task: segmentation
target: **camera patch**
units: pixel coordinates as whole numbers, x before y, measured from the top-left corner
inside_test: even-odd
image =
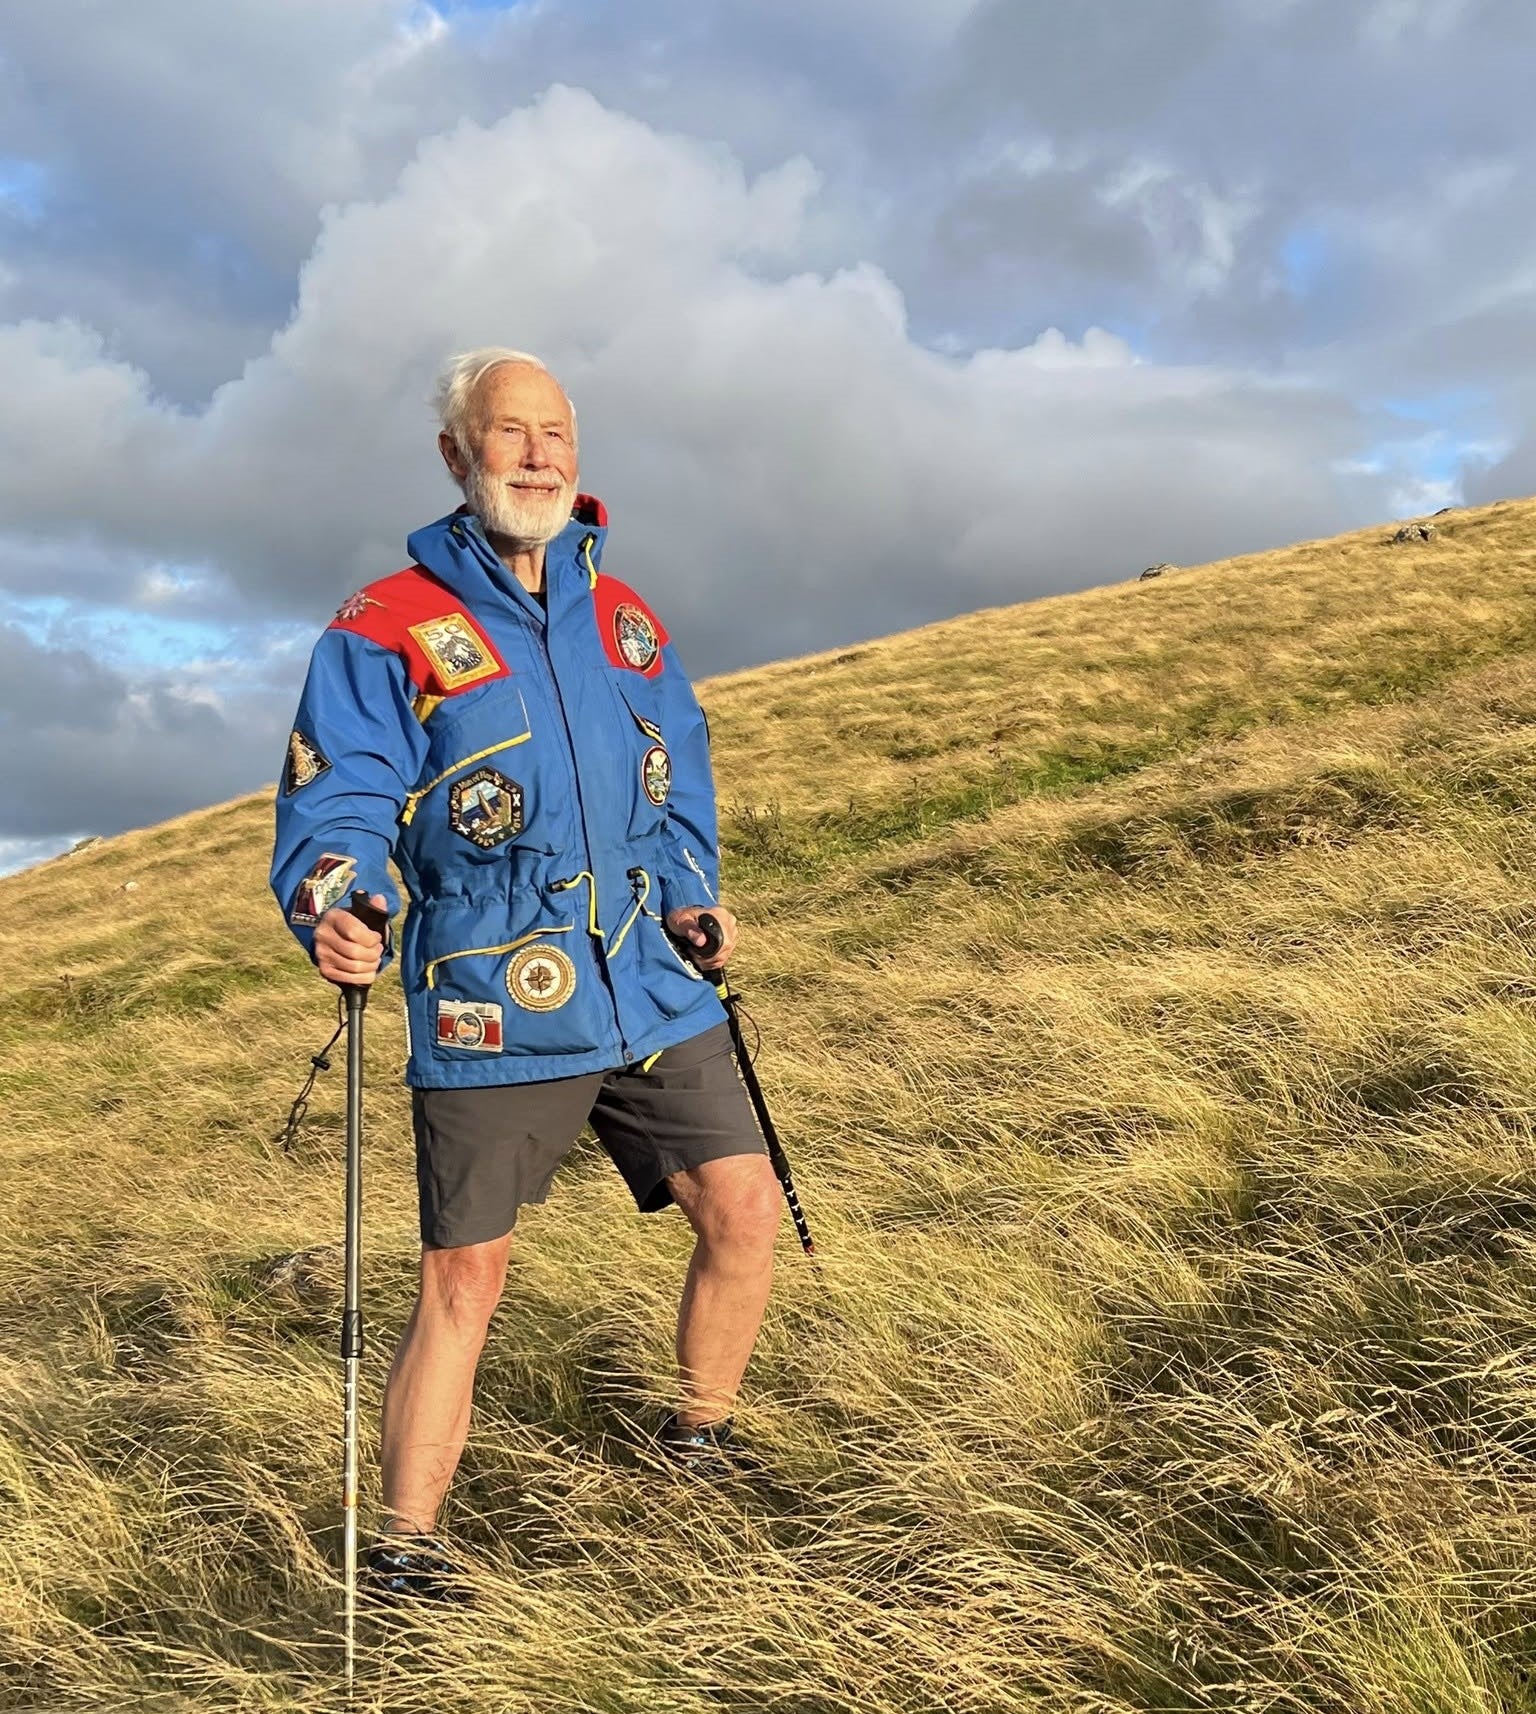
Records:
[[[501,1004],[490,1002],[443,1000],[438,1005],[436,1025],[436,1040],[439,1048],[479,1051],[500,1052],[503,1048],[503,1020]]]

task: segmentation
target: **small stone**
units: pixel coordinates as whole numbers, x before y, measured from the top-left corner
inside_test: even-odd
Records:
[[[1138,581],[1145,580],[1161,576],[1169,572],[1176,571],[1179,567],[1169,562],[1161,562],[1148,567],[1139,574]]]
[[[120,889],[125,892],[131,892],[138,889],[139,883],[131,880],[121,884]]]
[[[1413,542],[1426,542],[1434,539],[1436,532],[1434,526],[1423,523],[1413,523],[1400,527],[1391,538],[1392,544],[1403,544]]]
[[[344,1255],[342,1247],[334,1244],[315,1246],[295,1252],[276,1255],[256,1264],[254,1271],[257,1283],[268,1290],[290,1292],[303,1300],[327,1300],[339,1293]]]
[[[68,854],[73,855],[105,842],[103,836],[93,836],[83,837],[71,846]]]

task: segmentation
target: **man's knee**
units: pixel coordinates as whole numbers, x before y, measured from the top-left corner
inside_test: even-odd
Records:
[[[426,1314],[448,1321],[460,1335],[482,1338],[500,1299],[505,1280],[510,1237],[503,1237],[485,1243],[423,1251],[421,1277],[421,1305]]]
[[[719,1250],[742,1252],[771,1250],[782,1210],[781,1191],[768,1159],[764,1155],[732,1156],[704,1164],[672,1180],[673,1194],[701,1239]]]

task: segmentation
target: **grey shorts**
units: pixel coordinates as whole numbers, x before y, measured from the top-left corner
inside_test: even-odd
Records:
[[[673,1202],[666,1178],[716,1158],[767,1152],[731,1053],[729,1027],[723,1022],[665,1051],[650,1065],[514,1085],[412,1091],[422,1243],[430,1247],[458,1247],[498,1238],[513,1228],[519,1206],[545,1202],[556,1171],[587,1122],[623,1176],[642,1213],[660,1210]]]

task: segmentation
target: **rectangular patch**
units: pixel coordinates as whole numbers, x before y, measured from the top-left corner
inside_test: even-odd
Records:
[[[297,886],[290,921],[303,926],[316,924],[325,913],[343,900],[356,876],[356,860],[349,855],[325,853]]]
[[[441,1048],[498,1052],[503,1048],[502,1008],[499,1003],[445,1000],[438,1004],[436,1028],[437,1045]]]
[[[408,630],[434,670],[444,691],[452,692],[486,678],[497,676],[504,670],[494,651],[465,614],[455,612],[412,625]]]

